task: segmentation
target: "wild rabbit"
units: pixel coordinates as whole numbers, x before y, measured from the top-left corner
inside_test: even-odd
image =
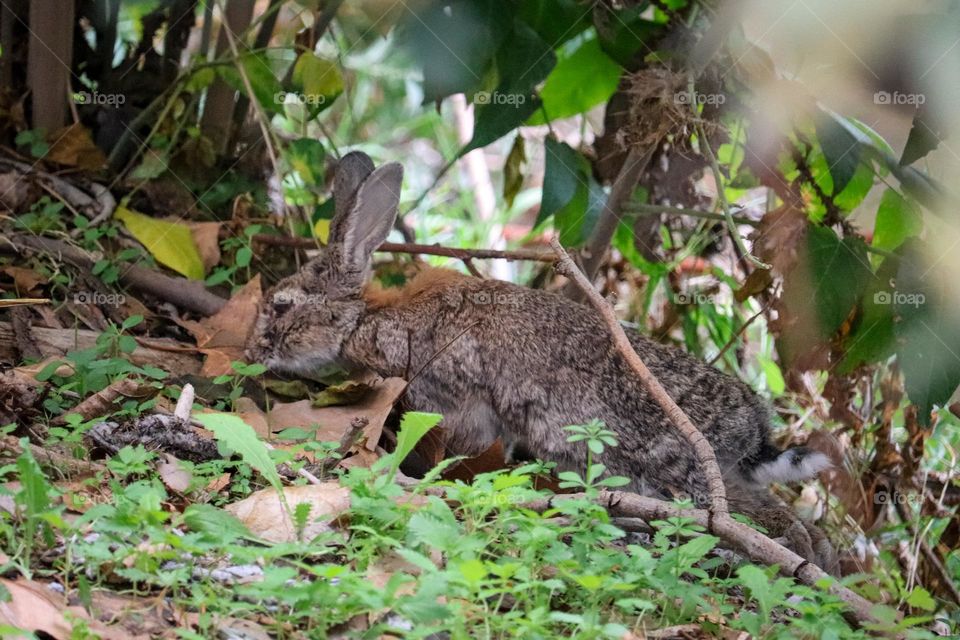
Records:
[[[398,163],[387,164],[376,169],[367,155],[355,151],[341,159],[333,186],[336,208],[326,249],[299,272],[283,280],[265,295],[257,325],[248,343],[248,357],[275,370],[308,373],[333,364],[372,370],[384,376],[401,376],[410,381],[403,408],[441,413],[449,453],[465,455],[481,453],[500,436],[507,449],[520,448],[561,468],[582,471],[585,455],[583,443],[569,444],[562,427],[600,419],[616,433],[619,446],[606,449],[602,461],[611,473],[631,477],[633,491],[665,498],[684,492],[700,505],[708,503],[708,491],[690,447],[643,388],[613,346],[609,333],[594,310],[561,296],[500,281],[478,279],[443,269],[426,269],[401,289],[383,289],[367,283],[371,254],[387,238],[396,218],[403,170]],[[711,442],[726,480],[731,509],[746,514],[809,560],[829,571],[834,569],[834,551],[820,530],[804,523],[770,494],[765,485],[808,478],[830,465],[826,456],[799,447],[781,451],[771,444],[768,410],[747,386],[686,353],[632,333],[631,343],[654,375]]]

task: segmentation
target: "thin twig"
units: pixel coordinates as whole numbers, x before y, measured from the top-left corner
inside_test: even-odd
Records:
[[[529,250],[504,250],[456,248],[446,247],[435,244],[400,243],[384,242],[375,251],[383,252],[432,255],[452,258],[463,261],[474,259],[497,259],[552,262],[556,259],[552,252]],[[316,249],[317,245],[314,239],[281,235],[257,234],[252,237],[254,241],[269,245],[309,249]]]
[[[702,149],[708,160],[715,180],[718,200],[731,238],[740,252],[750,263],[759,268],[770,269],[770,265],[756,258],[746,247],[742,237],[736,227],[736,223],[733,217],[731,209],[724,190],[723,177],[716,157],[711,147],[703,126],[698,122],[696,126]]]

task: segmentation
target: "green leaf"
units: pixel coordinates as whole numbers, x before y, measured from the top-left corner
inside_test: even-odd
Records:
[[[21,439],[22,452],[15,462],[19,476],[20,490],[17,495],[17,503],[22,506],[29,517],[45,512],[50,508],[50,495],[52,488],[32,454],[29,441],[25,439]]]
[[[278,492],[282,492],[282,482],[266,446],[258,437],[253,428],[236,415],[225,413],[200,413],[195,416],[197,421],[212,432],[217,440],[231,450],[240,455],[244,462],[248,464],[262,475]]]
[[[938,607],[936,602],[928,591],[922,587],[916,586],[910,593],[906,601],[910,606],[932,612]]]
[[[907,166],[921,159],[938,147],[945,134],[940,126],[933,119],[929,110],[920,108],[914,116],[911,129],[899,162],[903,166]]]
[[[584,243],[591,233],[602,211],[606,201],[606,194],[590,173],[588,163],[583,158],[578,176],[579,184],[574,197],[568,204],[555,214],[555,225],[560,233],[560,242],[566,246],[576,246]]]
[[[956,310],[960,305],[960,287],[955,279],[930,274],[929,261],[923,257],[932,255],[930,248],[915,240],[911,240],[905,245],[896,280],[897,289],[891,295],[895,316],[894,328],[897,339],[897,359],[903,371],[906,391],[911,401],[917,405],[919,421],[925,425],[930,424],[931,410],[946,403],[960,384],[960,358],[957,353],[957,346],[960,342],[960,325],[956,319]]]
[[[915,205],[904,198],[894,189],[887,189],[882,197],[878,208],[872,241],[872,246],[891,251],[901,246],[906,239],[919,235],[923,227],[921,213]]]
[[[844,127],[831,118],[818,120],[816,124],[816,133],[832,179],[833,185],[832,195],[837,195],[841,193],[853,177],[860,163],[862,148],[857,139]]]
[[[239,63],[242,67],[249,81],[254,94],[253,98],[267,111],[271,113],[279,112],[282,107],[282,87],[271,66],[268,58],[260,53],[246,53],[239,58]],[[247,90],[239,71],[234,67],[218,67],[218,72],[225,81],[241,94],[247,95]]]
[[[530,125],[546,124],[543,112],[552,120],[564,118],[581,113],[609,99],[619,84],[622,68],[606,54],[602,50],[595,37],[581,43],[579,47],[566,57],[562,57],[548,77],[540,95],[543,102],[543,111],[537,111],[526,123]]]
[[[207,534],[207,538],[223,544],[228,544],[237,539],[253,539],[253,535],[239,519],[227,512],[208,504],[200,503],[195,503],[188,506],[183,513],[183,520],[192,531]]]
[[[129,209],[124,206],[118,206],[114,214],[116,218],[123,222],[128,231],[162,264],[191,279],[199,280],[204,277],[204,266],[190,228],[184,224],[160,220]]]
[[[771,358],[760,356],[758,360],[764,373],[768,387],[773,395],[781,395],[785,389],[785,381],[779,366]]]
[[[470,95],[483,84],[483,79],[491,68],[495,53],[510,33],[517,3],[506,0],[476,0],[451,4],[429,3],[417,5],[418,9],[410,12],[409,17],[399,30],[398,41],[401,47],[406,50],[423,72],[424,103],[428,104],[456,93]]]
[[[575,37],[591,26],[591,11],[585,11],[583,5],[577,0],[526,0],[518,4],[518,17],[524,21],[531,27],[547,42],[556,47]]]
[[[323,188],[324,183],[324,162],[326,153],[323,144],[317,140],[310,138],[299,138],[288,145],[285,152],[285,158],[292,169],[296,171],[307,185]]]
[[[895,259],[886,259],[881,265],[865,290],[861,303],[861,311],[851,332],[844,342],[844,355],[836,370],[842,375],[846,375],[862,364],[880,362],[892,356],[895,348],[894,319],[890,282],[894,281],[899,261]]]
[[[540,107],[540,99],[536,96],[535,88],[547,75],[556,63],[556,57],[552,49],[531,29],[523,23],[518,21],[509,39],[502,45],[497,57],[499,83],[493,92],[480,91],[473,95],[475,110],[475,122],[473,138],[461,151],[462,155],[474,149],[481,148],[512,131],[530,117]]]
[[[831,229],[820,226],[809,227],[807,242],[808,258],[807,265],[813,291],[813,300],[823,337],[831,336],[840,327],[864,292],[872,277],[872,273],[863,241],[857,237],[841,239]]]
[[[440,414],[420,412],[407,412],[402,417],[398,434],[393,466],[394,470],[398,469],[400,464],[429,430],[438,424],[442,418]]]
[[[580,154],[568,145],[547,137],[545,141],[545,168],[542,200],[535,227],[562,209],[574,198],[581,184],[580,175],[582,167]]]
[[[515,198],[522,186],[524,178],[522,171],[522,166],[526,159],[525,154],[524,138],[518,133],[511,148],[504,166],[503,195],[505,201],[508,208],[512,207]]]
[[[291,79],[293,84],[298,90],[299,101],[305,106],[312,117],[329,107],[344,90],[344,82],[340,68],[336,63],[317,56],[310,52],[305,52],[299,57],[294,66]]]

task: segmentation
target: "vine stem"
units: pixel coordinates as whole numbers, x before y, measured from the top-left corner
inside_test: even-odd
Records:
[[[709,162],[715,180],[717,195],[728,231],[737,248],[747,261],[759,268],[769,270],[772,266],[756,258],[747,248],[736,226],[736,222],[733,216],[730,205],[726,197],[722,174],[716,157],[707,138],[704,128],[701,123],[697,121],[696,128],[701,147]]]

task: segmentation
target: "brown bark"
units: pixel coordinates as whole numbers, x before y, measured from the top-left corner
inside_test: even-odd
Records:
[[[74,3],[55,0],[30,0],[30,34],[28,60],[28,81],[31,94],[33,127],[52,132],[65,125],[68,106],[67,101],[70,90],[74,21]]]

